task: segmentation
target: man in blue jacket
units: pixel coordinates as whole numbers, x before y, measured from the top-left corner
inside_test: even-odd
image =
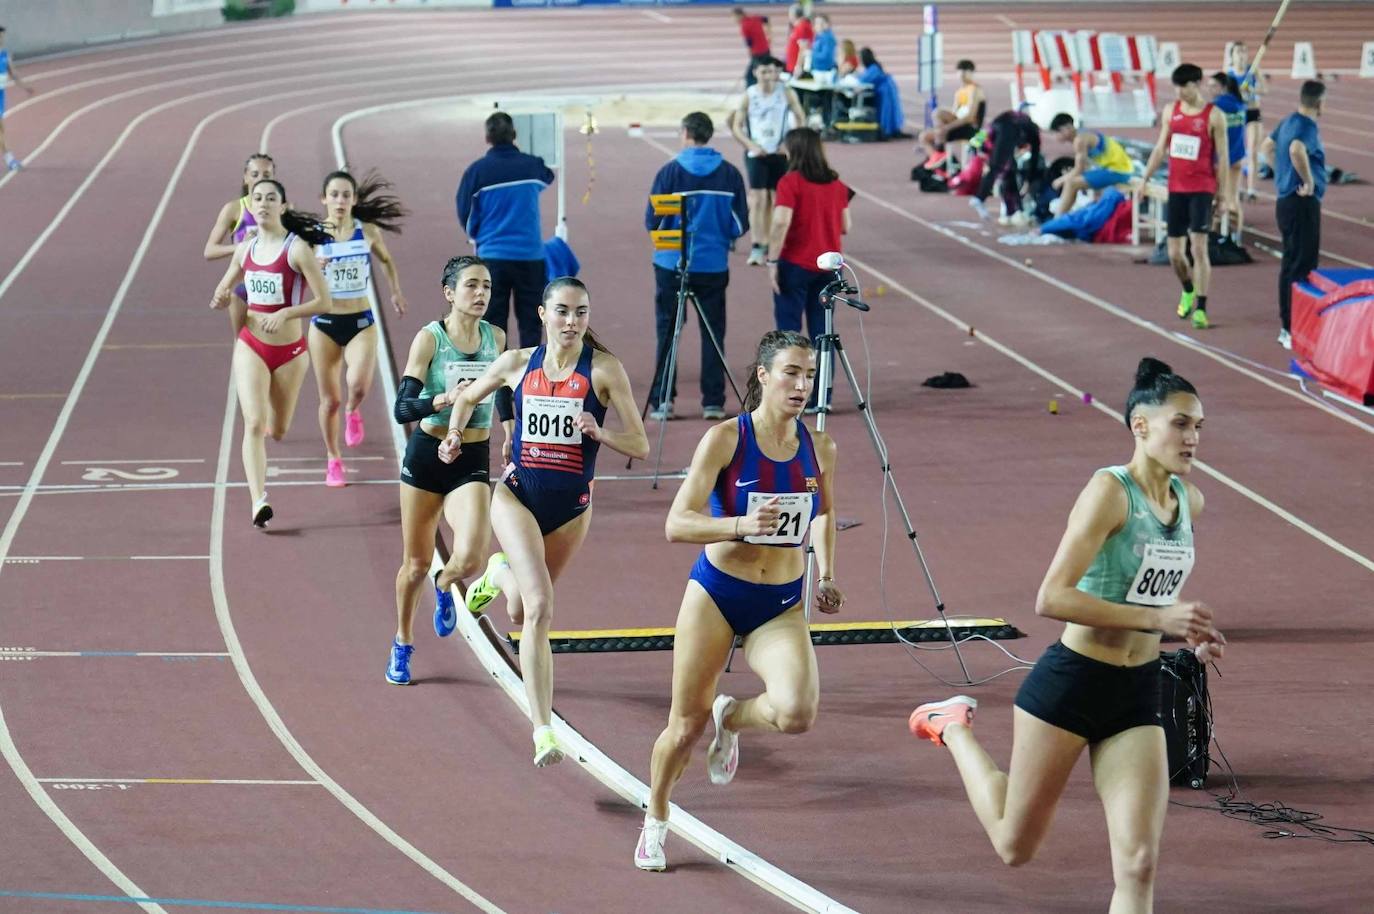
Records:
[[[554,181],[554,174],[540,157],[524,153],[515,146],[516,130],[510,115],[496,111],[485,122],[486,141],[491,147],[485,156],[470,165],[463,174],[456,196],[457,218],[491,272],[492,290],[485,321],[506,330],[512,293],[519,332],[519,347],[539,346],[542,327],[538,313],[546,278],[538,195]]]
[[[701,340],[701,393],[704,419],[725,419],[725,369],[706,330],[706,321],[724,349],[726,325],[726,288],[728,284],[728,254],[732,242],[749,231],[748,202],[742,173],[708,145],[715,129],[709,115],[695,111],[683,118],[681,133],[682,152],[658,171],[652,186],[651,194],[682,194],[686,230],[688,287],[700,306],[698,317]],[[654,258],[657,345],[655,375],[650,396],[652,418],[672,419],[675,387],[661,403],[663,375],[676,317],[681,251],[655,251]],[[652,202],[646,209],[645,226],[647,230],[681,228],[679,216],[654,216]]]

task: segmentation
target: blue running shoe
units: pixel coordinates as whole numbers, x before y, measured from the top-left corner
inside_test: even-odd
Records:
[[[403,645],[393,640],[390,659],[386,674],[386,678],[389,683],[399,685],[411,685],[410,660],[414,650],[413,645]]]
[[[435,583],[436,605],[433,620],[436,633],[439,637],[446,637],[452,633],[456,626],[456,616],[455,601],[450,590],[446,588],[441,588],[438,584],[438,574],[437,571],[434,579]]]

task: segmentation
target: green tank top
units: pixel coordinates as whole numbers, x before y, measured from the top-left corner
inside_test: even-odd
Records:
[[[1105,542],[1077,586],[1079,590],[1113,603],[1164,607],[1176,603],[1193,565],[1194,553],[1190,509],[1186,485],[1176,476],[1170,476],[1170,486],[1178,501],[1178,515],[1174,524],[1166,525],[1157,518],[1145,495],[1125,466],[1113,466],[1097,471],[1109,473],[1121,483],[1128,496],[1127,520],[1123,527]]]
[[[459,380],[479,377],[499,355],[491,325],[485,321],[479,321],[480,344],[477,352],[469,354],[456,350],[449,337],[442,321],[434,321],[425,327],[435,338],[435,352],[430,362],[421,398],[432,397],[452,388]],[[490,428],[494,396],[489,396],[475,408],[465,428]],[[432,427],[445,428],[451,419],[451,406],[424,419],[423,424]]]

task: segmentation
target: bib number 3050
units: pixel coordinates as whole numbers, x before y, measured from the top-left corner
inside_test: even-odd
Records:
[[[747,512],[753,514],[765,503],[774,498],[778,499],[780,514],[778,525],[773,533],[744,537],[745,542],[753,544],[800,545],[809,529],[813,494],[809,493],[771,493],[749,492]]]
[[[582,413],[583,402],[580,398],[535,396],[524,396],[523,401],[522,442],[574,445],[582,443],[582,432],[576,425],[577,417]]]
[[[1140,567],[1127,595],[1127,603],[1162,607],[1174,604],[1192,568],[1195,550],[1189,546],[1146,543]]]
[[[244,275],[244,283],[248,296],[248,303],[256,305],[285,305],[282,275],[274,272],[254,271],[246,271]]]

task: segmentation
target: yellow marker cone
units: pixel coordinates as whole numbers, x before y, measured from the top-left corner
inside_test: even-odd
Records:
[[[1048,406],[1048,410],[1050,414],[1058,415],[1059,410],[1058,405],[1058,401],[1054,399],[1050,399]]]

